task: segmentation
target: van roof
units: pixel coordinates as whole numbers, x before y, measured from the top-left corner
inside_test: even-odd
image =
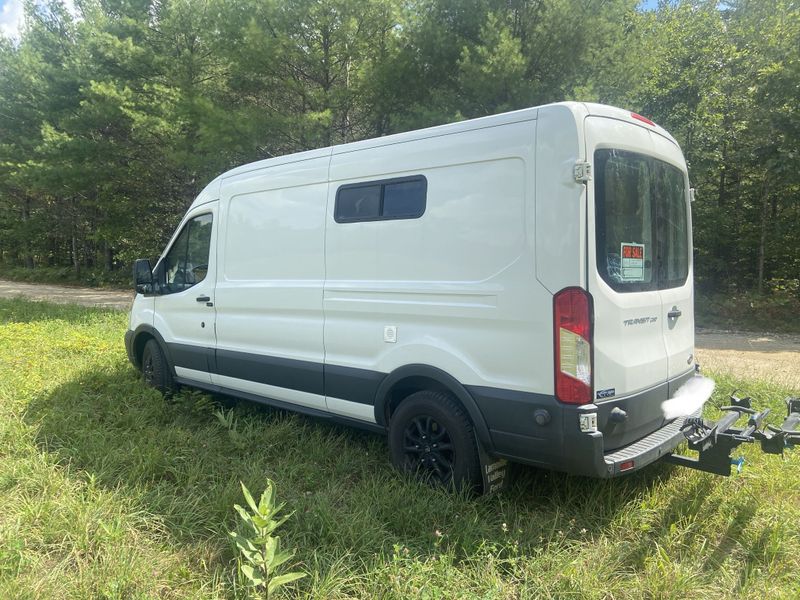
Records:
[[[636,120],[632,117],[633,113],[631,111],[607,105],[595,103],[582,103],[588,115],[612,118],[643,127],[651,131],[654,131],[669,140],[677,146],[680,146],[673,136],[662,127],[657,124],[647,125],[642,121]]]
[[[290,154],[245,164],[225,172],[208,184],[193,203],[193,207],[215,199],[221,180],[264,168],[319,158],[361,150],[465,131],[473,130],[510,123],[537,119],[539,110],[547,108],[562,107],[573,113],[577,121],[582,117],[590,115],[612,118],[635,124],[656,132],[678,145],[674,138],[665,130],[657,125],[651,126],[633,119],[630,111],[602,104],[573,102],[559,102],[540,106],[533,107],[421,129]]]
[[[346,143],[313,150],[305,151],[249,163],[235,168],[222,174],[222,178],[226,178],[267,167],[296,162],[355,151],[443,135],[489,127],[503,124],[536,119],[539,107],[532,107],[519,110],[441,125],[395,134]],[[562,103],[578,105],[577,103]]]

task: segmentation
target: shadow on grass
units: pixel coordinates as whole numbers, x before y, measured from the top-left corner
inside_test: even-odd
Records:
[[[131,367],[119,365],[102,372],[87,373],[31,403],[26,420],[38,427],[37,443],[76,477],[85,476],[127,498],[137,510],[156,517],[176,544],[210,543],[220,561],[232,558],[225,535],[235,523],[233,504],[242,502],[239,480],[256,493],[263,489],[266,476],[276,481],[278,496],[296,514],[281,528],[289,545],[297,548],[299,559],[320,565],[320,556],[345,557],[355,571],[403,547],[423,559],[447,550],[459,560],[476,556],[488,544],[502,549],[514,546],[521,555],[545,552],[551,545],[588,544],[604,536],[612,537],[638,519],[640,508],[666,487],[672,495],[655,528],[666,529],[676,519],[699,518],[715,508],[706,502],[712,479],[703,477],[684,489],[667,486],[676,468],[659,464],[621,479],[594,480],[516,466],[514,480],[507,491],[491,497],[470,498],[428,488],[396,473],[388,463],[386,443],[383,437],[246,402],[229,409],[199,392],[183,391],[170,403],[143,385]],[[636,566],[651,550],[652,536],[641,534],[627,552],[621,552],[623,565]],[[234,410],[233,427],[226,429],[213,411]],[[712,568],[726,549],[722,546],[708,557],[707,568]]]

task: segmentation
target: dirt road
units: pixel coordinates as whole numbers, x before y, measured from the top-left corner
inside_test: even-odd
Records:
[[[789,386],[800,392],[800,336],[754,333],[743,333],[708,330],[698,330],[696,334],[696,349],[697,359],[705,370],[734,373],[739,376],[766,379]],[[22,283],[0,280],[0,299],[20,296],[53,302],[68,303],[128,310],[132,300],[132,292],[125,290],[102,290],[98,289]]]
[[[778,334],[729,332],[709,330],[697,330],[696,335],[696,350],[697,360],[705,370],[732,373],[745,378],[759,378],[789,386],[800,394],[800,336]]]
[[[0,280],[0,298],[6,298],[23,297],[51,302],[129,310],[133,297],[133,290],[113,290],[90,288],[60,286],[56,285],[25,283]]]

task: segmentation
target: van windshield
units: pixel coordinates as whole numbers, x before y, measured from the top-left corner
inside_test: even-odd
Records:
[[[689,260],[689,236],[685,177],[679,169],[667,163],[646,155],[614,149],[600,149],[595,152],[596,263],[601,278],[617,292],[630,292],[674,288],[684,284],[688,276]]]

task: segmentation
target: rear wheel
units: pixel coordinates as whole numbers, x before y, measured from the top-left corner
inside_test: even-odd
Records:
[[[392,462],[397,468],[411,473],[432,484],[450,488],[474,490],[480,485],[480,462],[473,427],[465,412],[449,394],[430,391],[421,391],[413,394],[403,401],[391,418],[389,430],[389,443]]]
[[[168,364],[160,346],[155,339],[149,339],[145,345],[142,356],[142,372],[146,383],[162,392],[166,396],[170,395],[176,390],[176,385]]]

